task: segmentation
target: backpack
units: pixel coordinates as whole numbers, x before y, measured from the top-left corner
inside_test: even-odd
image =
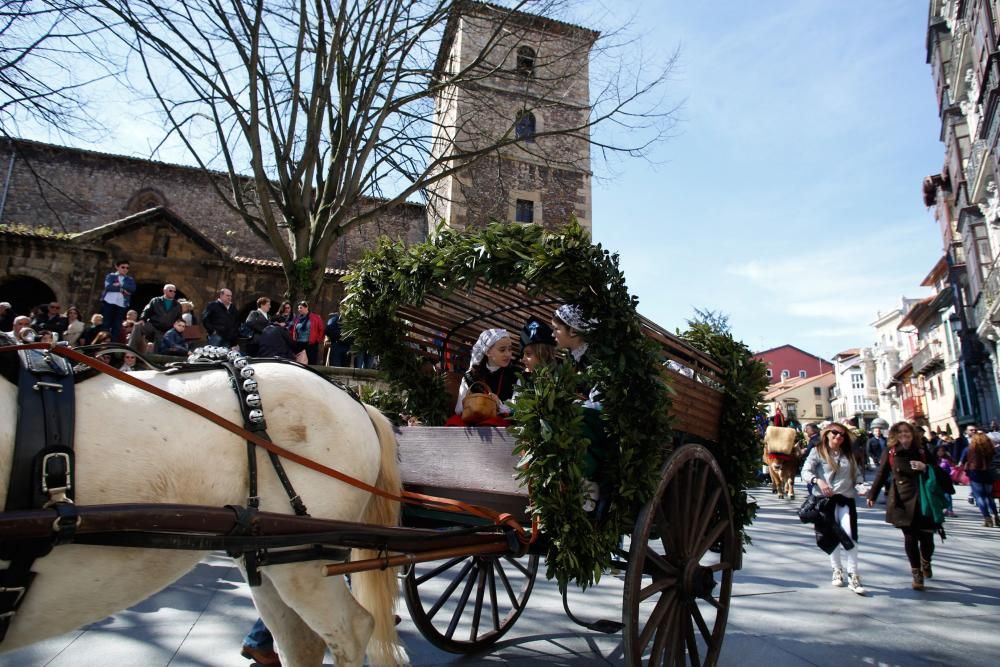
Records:
[[[327,321],[325,327],[325,336],[332,342],[338,342],[341,334],[339,322],[339,314],[333,314]]]

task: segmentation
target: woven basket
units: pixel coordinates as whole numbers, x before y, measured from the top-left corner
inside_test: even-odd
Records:
[[[497,404],[488,386],[480,382],[475,382],[470,388],[470,393],[465,396],[462,403],[463,407],[462,420],[470,424],[476,424],[486,420],[495,418],[497,415]],[[488,393],[471,393],[472,389],[478,385],[480,386]]]

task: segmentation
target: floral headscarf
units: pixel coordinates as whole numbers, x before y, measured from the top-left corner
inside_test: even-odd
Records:
[[[471,370],[484,359],[487,353],[497,342],[506,337],[510,337],[507,329],[497,328],[484,330],[479,337],[472,349],[469,369]]]

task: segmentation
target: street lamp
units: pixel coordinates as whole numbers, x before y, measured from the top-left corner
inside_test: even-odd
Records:
[[[948,319],[950,328],[952,333],[957,336],[959,335],[962,327],[961,322],[961,317],[956,313],[954,311]]]

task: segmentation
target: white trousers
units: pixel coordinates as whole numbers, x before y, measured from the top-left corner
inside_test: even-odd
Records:
[[[845,550],[842,546],[838,545],[834,551],[830,554],[830,561],[833,569],[843,569],[842,561],[846,556],[847,570],[848,574],[852,574],[857,573],[858,565],[858,541],[854,539],[854,547],[849,550]],[[851,535],[850,514],[849,506],[839,505],[835,509],[835,519],[847,535]]]

